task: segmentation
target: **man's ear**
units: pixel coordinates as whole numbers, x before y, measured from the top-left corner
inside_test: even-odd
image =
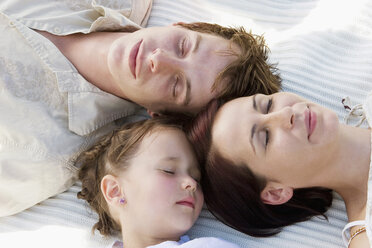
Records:
[[[172,24],[174,26],[176,26],[181,24],[185,24],[185,22],[177,22]]]
[[[266,186],[262,192],[261,193],[261,199],[263,203],[271,205],[280,205],[285,203],[291,199],[293,195],[293,190],[292,188],[279,183],[273,182],[268,182]]]
[[[115,205],[119,203],[120,199],[124,197],[119,183],[117,178],[115,176],[111,175],[105,175],[102,180],[101,183],[101,191],[106,201],[109,205]]]
[[[152,118],[161,116],[161,114],[156,112],[150,111],[152,110],[147,109],[147,112]]]

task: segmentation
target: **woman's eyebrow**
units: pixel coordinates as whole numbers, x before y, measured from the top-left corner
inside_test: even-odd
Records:
[[[253,106],[254,110],[259,111],[257,109],[256,96],[255,94],[253,97]]]
[[[253,150],[256,155],[256,153],[255,148],[253,140],[253,138],[256,132],[257,125],[255,124],[254,124],[251,129],[251,135],[250,142]]]

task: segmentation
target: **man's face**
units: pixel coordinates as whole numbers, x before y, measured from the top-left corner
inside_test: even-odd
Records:
[[[110,48],[108,59],[109,70],[115,81],[122,90],[125,97],[145,107],[154,112],[166,111],[196,113],[212,99],[217,96],[218,90],[212,92],[211,88],[218,74],[236,58],[231,55],[226,55],[226,51],[231,51],[230,42],[223,38],[212,35],[200,33],[176,26],[146,28],[123,36],[115,41]],[[233,47],[237,53],[237,48]]]

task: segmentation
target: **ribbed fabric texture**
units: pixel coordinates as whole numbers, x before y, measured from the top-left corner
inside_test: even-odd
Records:
[[[341,103],[342,97],[349,96],[353,104],[361,103],[372,88],[372,2],[364,0],[253,0],[154,0],[153,9],[147,26],[163,26],[178,22],[207,21],[229,26],[243,26],[257,34],[264,34],[271,50],[270,61],[278,64],[283,82],[283,90],[291,91],[336,111],[341,120],[346,113]],[[91,228],[96,221],[96,216],[76,195],[80,188],[79,183],[67,191],[17,215],[0,219],[0,247],[80,247],[103,247],[119,237],[104,238],[97,233],[91,236]],[[341,231],[347,220],[344,203],[337,195],[332,207],[327,213],[329,221],[317,218],[285,228],[279,235],[269,238],[253,238],[233,230],[217,221],[208,211],[204,210],[194,227],[188,233],[191,237],[216,236],[249,248],[267,248],[271,247],[282,248],[317,247],[328,248],[343,247],[341,235]],[[50,244],[50,240],[56,241]]]
[[[147,25],[152,26],[167,25],[179,21],[191,22],[196,21],[206,21],[228,26],[242,26],[256,34],[264,35],[271,52],[269,56],[271,63],[277,63],[283,82],[283,90],[292,92],[334,110],[338,115],[341,122],[346,113],[341,102],[342,98],[349,96],[353,104],[362,103],[372,88],[372,2],[365,0],[350,1],[346,0],[237,0],[227,1],[221,0],[189,1],[155,0],[152,14]],[[284,247],[343,247],[341,232],[347,220],[344,202],[337,195],[332,207],[327,213],[329,221],[317,218],[285,228],[283,232],[275,237],[257,239],[239,233],[217,222],[209,212],[203,211],[198,221],[189,233],[191,237],[210,236],[217,236],[235,242],[243,247]]]

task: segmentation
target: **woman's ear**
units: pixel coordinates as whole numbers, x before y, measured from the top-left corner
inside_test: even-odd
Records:
[[[106,175],[102,178],[101,185],[101,190],[104,197],[108,205],[115,205],[121,202],[119,201],[124,197],[119,183],[117,178],[115,176],[111,175]]]
[[[274,182],[268,182],[266,186],[263,191],[262,191],[260,196],[263,203],[271,205],[280,205],[285,203],[291,199],[293,195],[293,189],[282,184]]]

